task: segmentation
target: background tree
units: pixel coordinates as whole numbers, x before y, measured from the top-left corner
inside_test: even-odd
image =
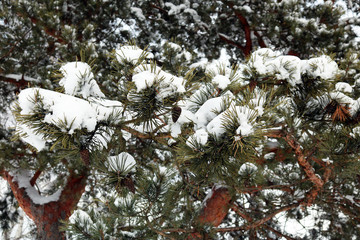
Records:
[[[359,67],[354,29],[359,20],[354,16],[344,17],[342,9],[333,1],[316,4],[309,1],[178,1],[86,1],[74,2],[64,1],[2,1],[0,67],[2,90],[2,129],[1,174],[9,183],[19,204],[34,221],[41,239],[64,238],[59,230],[60,220],[67,220],[78,203],[79,210],[67,230],[72,238],[92,237],[154,238],[159,235],[171,238],[198,238],[231,235],[238,238],[292,237],[281,229],[282,222],[275,215],[283,211],[291,219],[301,219],[310,214],[306,207],[315,205],[317,227],[306,233],[308,238],[357,236],[358,187],[357,138],[358,110],[357,106]],[[15,109],[17,120],[23,128],[17,133],[26,133],[30,136],[19,135],[31,148],[19,141],[11,142],[9,107],[17,92],[27,86],[53,90],[57,89],[72,98],[50,93],[67,99],[76,106],[80,102],[90,110],[94,108],[105,115],[92,115],[95,125],[90,125],[84,112],[79,125],[73,118],[52,118],[53,123],[45,119],[59,105],[45,90],[29,90],[20,92],[23,99]],[[289,54],[305,59],[320,56],[323,51],[332,55],[342,71],[328,57],[313,58],[308,62],[281,56]],[[134,36],[139,47],[147,48],[148,54],[133,46],[119,46]],[[35,145],[31,133],[42,134],[39,141],[42,145]],[[258,51],[250,55],[258,47],[268,47],[279,51]],[[72,116],[61,104],[62,116]],[[355,10],[360,6],[350,3],[346,6]],[[220,54],[222,47],[226,47],[228,54]],[[83,65],[80,61],[88,62],[92,68]],[[64,64],[78,59],[79,63]],[[110,113],[104,110],[104,106],[111,109]],[[127,166],[135,161],[136,167]],[[40,194],[28,193],[37,190]],[[49,219],[50,212],[55,218]]]

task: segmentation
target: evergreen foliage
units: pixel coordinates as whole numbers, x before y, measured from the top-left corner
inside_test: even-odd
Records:
[[[19,1],[3,0],[0,4],[0,76],[1,92],[0,125],[0,175],[9,182],[20,205],[38,227],[38,239],[51,239],[49,234],[43,234],[38,216],[41,206],[69,206],[52,225],[64,232],[53,232],[54,239],[130,239],[354,239],[359,236],[360,166],[359,158],[360,124],[360,82],[359,39],[354,30],[360,27],[359,3],[338,1],[202,1],[192,0],[170,1],[68,1],[64,0],[38,1]],[[17,213],[11,207],[13,196],[10,192],[8,197],[0,197],[1,228],[6,231],[17,221]],[[295,233],[288,224],[303,223],[304,218],[314,225]],[[352,13],[345,15],[345,8]]]

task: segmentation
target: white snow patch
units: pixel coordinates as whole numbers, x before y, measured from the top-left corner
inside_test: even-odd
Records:
[[[34,203],[37,204],[41,205],[49,203],[49,202],[58,201],[60,197],[62,190],[63,189],[60,189],[53,194],[48,196],[41,196],[34,186],[31,186],[30,181],[32,177],[30,171],[22,169],[23,170],[18,170],[15,172],[10,172],[10,173],[14,178],[14,182],[15,180],[18,184],[19,188],[25,188],[25,190],[27,194]]]
[[[337,84],[336,82],[335,89],[335,90],[346,93],[350,93],[354,90],[353,89],[350,85],[350,84],[343,82],[338,82]]]
[[[204,146],[207,143],[208,139],[208,134],[205,129],[200,129],[196,131],[195,132],[192,136],[191,136],[188,138],[186,143],[188,146],[193,148],[196,144],[197,143]]]
[[[182,77],[178,77],[164,71],[148,64],[142,65],[134,69],[135,74],[133,76],[133,81],[136,86],[136,92],[139,92],[149,87],[152,87],[155,83],[159,83],[158,89],[158,93],[156,97],[161,100],[176,93],[185,93],[185,81]]]
[[[230,79],[226,76],[222,75],[217,75],[212,79],[212,83],[216,85],[221,89],[225,89],[230,83]]]
[[[147,88],[152,86],[154,83],[156,75],[150,71],[144,71],[133,75],[132,80],[135,84],[137,89],[137,92],[139,92]]]
[[[182,50],[181,46],[175,43],[171,42],[166,42],[167,45],[171,48],[176,51],[181,51]]]
[[[273,152],[272,152],[265,154],[264,157],[265,160],[273,159],[275,157],[275,153]]]
[[[76,129],[87,129],[88,132],[95,130],[95,127],[98,122],[107,119],[112,114],[118,112],[122,109],[122,104],[119,102],[107,100],[99,100],[92,102],[72,96],[48,90],[37,88],[27,88],[29,89],[22,90],[18,96],[18,103],[22,110],[21,110],[20,114],[25,115],[35,114],[34,110],[40,106],[44,111],[45,116],[41,121],[44,123],[53,124],[68,134],[73,134]],[[21,124],[17,124],[17,131],[26,134],[21,139],[33,146],[39,151],[44,148],[47,141],[51,141],[54,139],[45,139],[43,134],[35,129],[31,128],[31,125]],[[41,100],[37,102],[34,102],[35,96],[38,96]]]
[[[315,77],[320,77],[325,80],[329,80],[335,78],[336,74],[338,74],[339,71],[338,66],[329,56],[323,55],[321,56],[316,58],[312,58],[308,60],[307,61],[305,66],[305,63],[302,67],[302,73],[303,73],[307,72],[310,76]],[[305,61],[307,60],[302,60]]]
[[[209,133],[214,135],[218,138],[219,137],[224,133],[225,133],[225,129],[223,125],[223,121],[225,113],[225,111],[217,116],[211,121],[208,124],[206,128]]]
[[[20,74],[7,74],[3,76],[6,78],[16,79],[14,80],[19,81],[23,79],[28,82],[39,82],[39,79],[37,79],[30,77]],[[1,74],[0,76],[2,76]]]
[[[328,164],[332,164],[333,162],[334,161],[329,159],[331,158],[328,157],[327,158],[323,158],[322,161]]]
[[[252,163],[248,162],[243,163],[239,170],[239,174],[241,175],[248,174],[254,174],[258,169],[258,167]]]
[[[322,226],[321,231],[328,231],[330,226],[330,221],[328,220],[319,218],[318,215],[320,210],[315,206],[314,207],[308,208],[305,210],[310,214],[305,217],[299,220],[294,219],[286,216],[286,212],[279,213],[275,218],[277,220],[281,223],[282,223],[282,231],[286,233],[292,234],[298,237],[303,238],[312,230],[310,229],[316,228],[316,223],[320,221],[322,221]]]
[[[108,157],[108,167],[109,171],[120,171],[124,170],[126,171],[132,169],[133,169],[136,164],[136,162],[133,156],[128,153],[124,152],[123,152],[116,156],[112,156]]]
[[[130,8],[130,9],[133,14],[140,20],[142,21],[146,20],[146,19],[143,13],[141,8],[133,7]]]
[[[46,143],[45,136],[40,132],[35,133],[34,131],[27,126],[23,124],[19,124],[16,126],[16,130],[19,132],[23,133],[21,137],[21,139],[25,142],[29,144],[39,151],[43,150],[46,146]]]
[[[195,68],[200,67],[204,69],[206,73],[211,73],[215,75],[224,75],[222,71],[223,70],[225,70],[225,76],[229,75],[231,71],[231,65],[230,60],[231,58],[227,53],[226,49],[222,48],[220,52],[220,57],[217,59],[213,60],[210,62],[205,58],[199,59],[201,60],[197,62],[190,65],[190,68]]]
[[[341,104],[343,104],[347,105],[350,109],[349,110],[350,114],[353,115],[359,110],[360,106],[360,98],[359,98],[356,100],[355,100],[341,92],[331,92],[330,94],[330,98],[335,100]]]
[[[217,113],[221,112],[224,106],[225,106],[225,102],[228,98],[223,96],[221,97],[211,98],[204,103],[195,114],[196,119],[196,123],[198,127],[202,127],[207,125],[213,119],[218,116]]]
[[[338,66],[330,57],[325,55],[307,60],[302,60],[295,56],[281,56],[279,52],[275,52],[270,49],[266,48],[262,48],[254,52],[253,52],[248,63],[247,63],[250,68],[256,70],[256,72],[262,75],[273,75],[282,80],[287,80],[289,84],[293,87],[297,85],[302,83],[301,76],[306,73],[311,77],[319,77],[325,80],[329,80],[334,79],[339,72]]]
[[[134,64],[141,58],[144,57],[150,59],[154,58],[154,55],[151,53],[144,51],[136,46],[124,45],[115,51],[116,53],[116,57],[118,61],[118,62],[122,63],[126,62],[130,62]]]
[[[243,136],[247,136],[253,133],[254,132],[253,127],[249,122],[249,120],[254,114],[257,115],[257,112],[245,106],[235,106],[233,110],[236,114],[238,120],[239,126],[236,131],[236,134],[239,134]]]
[[[96,97],[105,97],[101,91],[96,81],[95,81],[93,73],[91,71],[91,67],[87,63],[81,62],[69,62],[64,65],[59,69],[64,77],[60,80],[59,84],[65,88],[65,94],[76,96],[80,96],[86,98],[91,96]]]

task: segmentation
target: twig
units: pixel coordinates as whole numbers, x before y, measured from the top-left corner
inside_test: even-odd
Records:
[[[293,238],[283,234],[275,229],[265,224],[264,225],[263,227],[271,231],[280,237],[282,237],[288,240],[296,240]]]
[[[287,211],[294,208],[299,206],[301,202],[298,202],[278,209],[272,213],[265,217],[251,224],[238,227],[220,228],[213,229],[217,232],[228,232],[235,231],[248,230],[256,228],[262,225],[266,222],[270,220],[274,217],[279,213],[284,212],[282,211]]]
[[[40,169],[36,171],[34,175],[31,179],[30,182],[31,186],[34,186],[35,183],[38,178],[42,172]]]
[[[29,33],[31,29],[30,29],[22,35],[20,39],[19,39],[14,43],[9,51],[4,55],[0,58],[0,60],[1,60],[7,57],[11,54],[20,41],[23,40],[24,37]]]

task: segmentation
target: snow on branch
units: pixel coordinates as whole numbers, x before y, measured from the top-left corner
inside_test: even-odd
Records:
[[[49,90],[38,88],[29,88],[20,92],[18,99],[18,108],[15,113],[18,123],[17,130],[21,135],[22,140],[33,146],[39,151],[44,149],[46,142],[50,142],[55,140],[43,130],[43,124],[54,126],[63,132],[69,134],[73,134],[75,130],[85,129],[89,132],[94,131],[97,123],[105,120],[115,113],[120,111],[122,105],[120,102],[104,100],[99,101],[89,101],[65,94],[60,93]],[[36,121],[28,120],[32,118],[41,118]]]
[[[13,172],[9,173],[13,176],[13,181],[15,181],[18,183],[18,187],[20,188],[24,188],[27,194],[30,198],[34,204],[44,205],[50,202],[55,202],[59,200],[62,190],[62,189],[57,190],[54,194],[46,196],[40,194],[37,189],[33,186],[32,187],[31,182],[32,174],[27,170],[23,169],[21,170],[16,171],[18,172]]]
[[[135,91],[139,92],[143,90],[156,84],[159,85],[158,89],[158,93],[156,97],[161,100],[172,95],[176,93],[185,93],[185,81],[183,78],[175,76],[160,69],[150,64],[140,65],[134,69],[135,74],[133,76],[133,82],[135,83],[137,90]]]
[[[60,68],[60,72],[62,73],[63,77],[59,83],[64,89],[66,94],[73,96],[79,96],[84,98],[93,97],[105,97],[94,78],[94,74],[91,71],[91,67],[87,63],[81,62],[69,62]]]
[[[116,58],[118,62],[123,63],[129,62],[134,64],[140,60],[141,61],[147,58],[150,59],[154,58],[153,54],[145,51],[141,49],[136,46],[126,45],[124,45],[115,51],[116,55]]]
[[[270,75],[275,74],[276,78],[280,80],[286,80],[293,88],[297,85],[302,83],[301,75],[307,74],[311,77],[315,78],[319,77],[325,80],[329,80],[334,79],[339,72],[338,66],[329,56],[323,55],[316,58],[312,58],[308,60],[301,60],[300,58],[293,56],[281,56],[279,52],[275,52],[267,48],[263,48],[256,51],[252,54],[248,64],[250,68],[255,69],[257,73],[264,75]]]

